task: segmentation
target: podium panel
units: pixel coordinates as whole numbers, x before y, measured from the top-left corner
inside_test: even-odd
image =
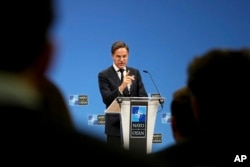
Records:
[[[120,113],[121,123],[121,132],[123,147],[130,150],[145,153],[152,153],[152,147],[154,130],[157,110],[159,105],[164,102],[164,97],[119,97],[115,99],[108,109],[107,108],[106,113]]]

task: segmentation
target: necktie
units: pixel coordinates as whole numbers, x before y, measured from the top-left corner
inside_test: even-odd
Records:
[[[124,69],[119,69],[119,70],[121,73],[121,82],[123,82],[124,74],[123,76]]]

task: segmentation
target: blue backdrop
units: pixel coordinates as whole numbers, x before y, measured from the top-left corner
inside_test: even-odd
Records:
[[[250,47],[250,0],[125,0],[58,0],[56,4],[58,18],[56,23],[52,32],[55,38],[56,49],[55,53],[56,57],[48,74],[51,79],[59,86],[69,106],[75,126],[79,131],[92,135],[105,140],[104,130],[104,126],[95,123],[97,116],[104,114],[105,106],[102,101],[98,86],[98,72],[111,65],[112,61],[110,50],[112,43],[117,40],[124,40],[130,47],[130,53],[128,65],[138,68],[141,72],[144,83],[148,93],[156,93],[157,91],[148,74],[142,72],[144,70],[149,71],[153,78],[161,94],[165,99],[164,108],[158,111],[156,120],[155,133],[162,135],[162,142],[153,144],[152,152],[155,152],[167,146],[173,142],[170,126],[168,120],[169,116],[170,102],[172,98],[172,93],[178,88],[186,84],[186,69],[187,65],[192,59],[196,55],[202,54],[210,49],[218,47],[235,48]],[[70,105],[70,95],[86,95],[88,99],[88,105]]]

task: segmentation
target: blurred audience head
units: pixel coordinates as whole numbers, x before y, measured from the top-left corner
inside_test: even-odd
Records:
[[[192,137],[196,134],[196,122],[191,104],[188,88],[185,86],[176,90],[173,94],[172,100],[170,105],[171,117],[171,125],[173,136],[176,142],[180,142],[184,140],[188,139]]]
[[[190,89],[192,100],[192,105],[195,112],[195,116],[201,129],[201,132],[207,133],[214,132],[233,134],[233,136],[238,136],[235,134],[244,134],[249,121],[247,116],[250,109],[250,98],[247,97],[250,95],[250,50],[246,48],[241,49],[214,49],[204,54],[204,55],[195,57],[188,67],[188,88]]]
[[[53,6],[55,1],[49,0],[27,0],[23,1],[17,0],[13,0],[11,1],[5,1],[1,4],[2,8],[8,9],[5,12],[6,15],[2,16],[2,47],[5,54],[4,58],[1,59],[0,64],[0,70],[8,72],[22,72],[28,69],[33,68],[39,68],[40,72],[45,72],[48,68],[51,57],[51,52],[50,29],[54,22],[55,16]]]

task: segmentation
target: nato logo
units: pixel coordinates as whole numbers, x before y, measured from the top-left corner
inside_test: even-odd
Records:
[[[105,125],[105,115],[88,115],[88,125]]]
[[[88,125],[98,125],[98,122],[97,115],[88,115]]]
[[[132,113],[131,122],[146,122],[146,106],[132,106]]]
[[[131,129],[130,134],[132,138],[145,138],[146,136],[146,121],[147,107],[145,106],[132,106],[131,109],[132,113],[131,114]]]
[[[168,112],[162,114],[162,118],[161,121],[162,119],[162,124],[172,123],[171,122],[171,114]]]
[[[88,96],[86,95],[70,95],[69,98],[69,105],[72,106],[87,105],[88,105]]]

